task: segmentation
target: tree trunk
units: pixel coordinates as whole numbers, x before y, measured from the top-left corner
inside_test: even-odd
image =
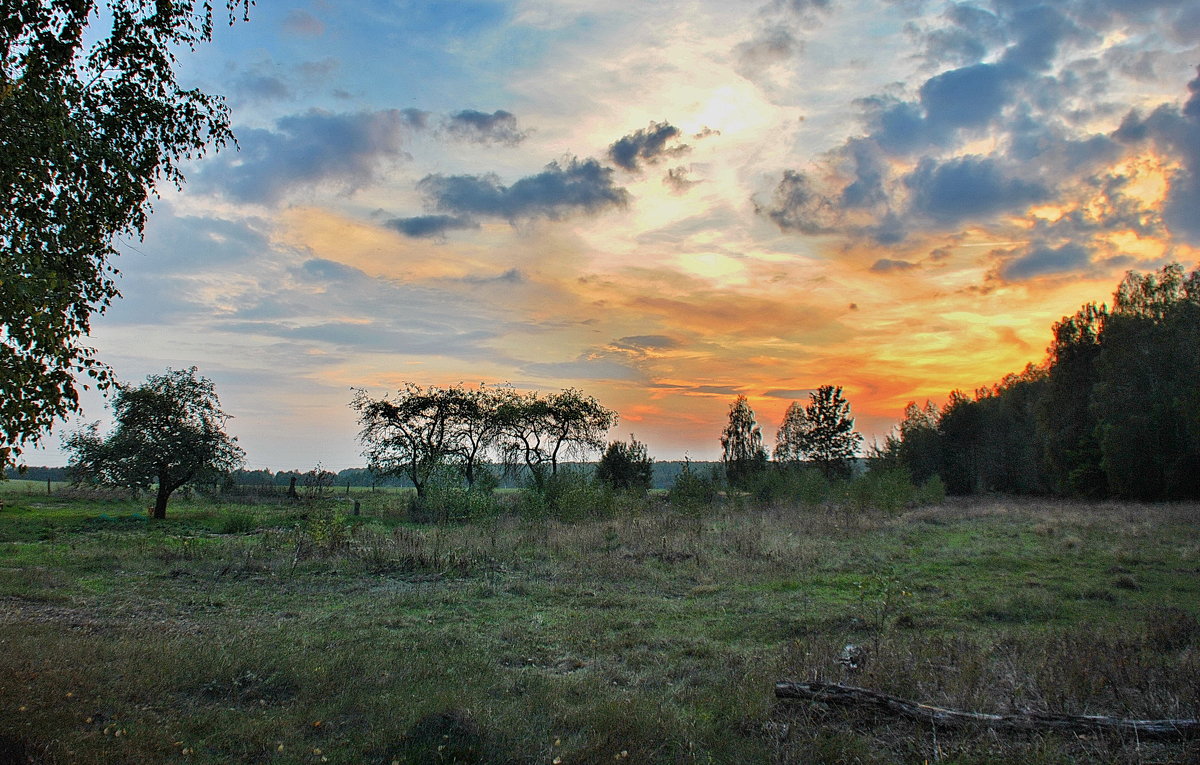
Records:
[[[1142,737],[1171,738],[1200,738],[1200,719],[1182,719],[1139,720],[1087,715],[1018,714],[1000,715],[963,711],[937,707],[862,688],[816,682],[776,682],[775,695],[779,698],[796,698],[843,706],[866,706],[892,715],[905,717],[947,728],[974,725],[1005,731],[1055,730],[1079,733],[1105,731],[1136,734]]]
[[[152,516],[155,519],[164,519],[168,500],[172,490],[169,484],[164,476],[160,476]]]

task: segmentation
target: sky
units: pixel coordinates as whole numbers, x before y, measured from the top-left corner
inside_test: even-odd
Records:
[[[453,2],[271,0],[179,61],[184,82],[226,96],[238,142],[187,167],[183,190],[163,189],[142,238],[121,240],[121,299],[93,323],[92,346],[124,381],[194,365],[214,383],[250,468],[340,468],[364,465],[350,402],[353,387],[381,396],[404,384],[509,384],[523,390],[581,389],[620,413],[614,438],[635,434],[659,459],[718,459],[719,436],[736,395],[747,395],[770,446],[786,407],[824,383],[841,386],[867,439],[888,432],[909,400],[942,402],[951,389],[973,390],[1044,359],[1052,323],[1087,302],[1108,300],[1124,272],[1200,261],[1200,3],[1180,0],[824,0],[710,1],[512,0]],[[57,439],[78,422],[61,427],[26,462],[63,464]],[[105,418],[104,399],[88,393],[81,422]]]

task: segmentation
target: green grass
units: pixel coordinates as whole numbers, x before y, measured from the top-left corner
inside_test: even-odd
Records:
[[[779,679],[844,681],[947,706],[997,712],[1028,710],[1144,717],[1200,717],[1200,507],[1085,505],[1000,500],[947,504],[900,514],[815,508],[721,511],[686,517],[663,509],[599,521],[525,522],[508,516],[449,528],[409,524],[401,496],[379,493],[351,520],[345,502],[294,505],[177,503],[164,523],[146,520],[141,503],[12,495],[0,517],[0,760],[8,747],[48,762],[600,762],[1181,762],[1197,752],[1183,744],[1057,735],[996,736],[982,731],[933,731],[913,723],[773,699],[772,686]],[[851,641],[871,650],[865,668],[850,676],[834,660]]]

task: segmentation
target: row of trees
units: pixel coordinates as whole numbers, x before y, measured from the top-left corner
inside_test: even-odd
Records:
[[[952,391],[945,406],[909,404],[897,429],[873,455],[876,465],[904,467],[917,485],[935,476],[953,493],[992,491],[1149,499],[1200,498],[1200,270],[1187,274],[1176,264],[1149,275],[1128,274],[1116,292],[1113,309],[1091,303],[1055,325],[1048,359],[971,396]],[[617,414],[575,388],[547,394],[503,387],[423,386],[410,383],[393,395],[377,398],[358,390],[351,405],[358,414],[361,440],[373,477],[406,477],[423,500],[432,482],[453,475],[469,489],[494,486],[494,473],[484,465],[520,466],[538,492],[543,494],[564,460],[602,449]],[[67,438],[74,478],[142,489],[157,486],[154,516],[162,517],[171,492],[189,482],[208,481],[239,466],[244,453],[223,430],[225,419],[211,382],[192,369],[152,376],[141,386],[120,386],[113,402],[116,428],[103,438],[94,425]],[[808,404],[791,403],[777,432],[773,459],[783,468],[814,464],[826,479],[849,477],[862,440],[840,387],[825,385],[812,392]],[[762,432],[745,397],[737,397],[721,438],[727,484],[738,489],[750,488],[769,465]],[[596,476],[617,489],[648,489],[653,465],[643,443],[609,442]]]
[[[849,478],[863,436],[855,431],[849,403],[844,397],[840,386],[825,385],[810,393],[810,403],[802,406],[799,401],[791,403],[776,434],[775,461],[780,467],[793,468],[805,462],[815,465],[826,478]],[[730,485],[744,488],[768,468],[768,456],[761,431],[746,396],[738,396],[730,408],[728,424],[722,432],[721,441],[726,477]]]
[[[507,387],[422,386],[409,382],[395,394],[375,399],[362,389],[356,392],[351,406],[358,414],[360,436],[369,470],[380,476],[403,475],[413,483],[419,500],[424,498],[430,483],[450,469],[460,474],[470,490],[484,474],[478,469],[488,461],[498,461],[506,465],[524,465],[538,490],[544,489],[547,479],[558,473],[559,464],[568,457],[604,448],[604,437],[617,421],[617,414],[575,388],[553,393],[523,392]]]
[[[954,390],[944,406],[909,404],[897,432],[888,439],[879,457],[906,467],[917,481],[938,474],[953,494],[989,491],[1158,500],[1200,497],[1200,269],[1189,274],[1178,264],[1170,264],[1153,274],[1127,273],[1115,293],[1112,307],[1091,303],[1055,324],[1047,359],[970,396]]]

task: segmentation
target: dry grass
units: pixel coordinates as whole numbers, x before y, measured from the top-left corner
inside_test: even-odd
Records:
[[[997,500],[953,503],[899,514],[806,508],[722,509],[687,516],[663,510],[574,523],[500,516],[480,523],[441,527],[403,524],[394,506],[375,506],[357,523],[326,507],[183,508],[168,524],[152,524],[82,501],[0,515],[0,755],[44,762],[615,762],[1188,762],[1199,757],[1194,744],[1055,735],[1013,736],[981,731],[937,732],[912,723],[772,698],[776,679],[840,680],[938,704],[981,711],[1048,711],[1140,717],[1196,717],[1200,711],[1200,563],[1196,506],[1119,506]],[[847,642],[866,647],[868,658],[851,673],[835,661]]]

